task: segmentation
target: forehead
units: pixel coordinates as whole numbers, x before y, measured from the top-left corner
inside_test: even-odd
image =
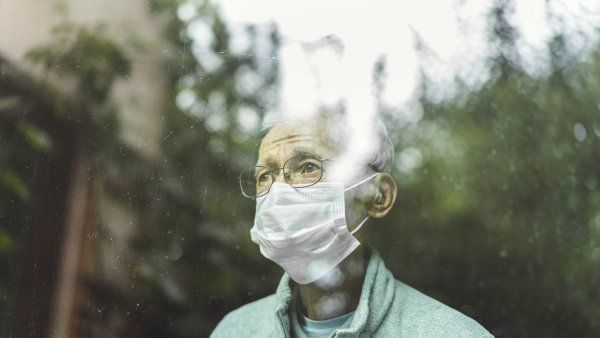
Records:
[[[307,153],[315,154],[323,158],[333,158],[338,152],[339,146],[331,137],[331,126],[323,120],[316,121],[298,121],[290,123],[280,123],[273,126],[265,136],[262,141],[259,149],[258,160],[258,165],[274,165],[279,166],[286,160],[294,156]]]

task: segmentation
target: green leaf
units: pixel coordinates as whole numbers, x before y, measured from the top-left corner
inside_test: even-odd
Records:
[[[0,255],[1,255],[11,250],[14,246],[14,241],[12,237],[7,233],[3,231],[0,230]]]
[[[16,172],[11,169],[6,169],[0,176],[0,184],[17,195],[22,201],[28,202],[30,199],[30,193],[28,189],[21,178],[17,174]]]
[[[24,122],[19,125],[19,129],[28,144],[30,144],[34,149],[39,150],[45,152],[49,152],[53,149],[53,145],[52,140],[48,134],[43,130],[25,122]]]

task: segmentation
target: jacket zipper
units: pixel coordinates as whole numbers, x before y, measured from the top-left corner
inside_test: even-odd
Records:
[[[286,331],[283,321],[283,319],[281,313],[281,312],[278,311],[277,313],[280,325],[284,334],[286,338],[289,338],[289,334],[287,329]]]

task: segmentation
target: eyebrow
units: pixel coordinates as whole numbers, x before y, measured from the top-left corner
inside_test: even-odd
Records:
[[[293,150],[294,156],[303,155],[311,155],[316,156],[320,158],[322,158],[324,157],[319,154],[318,154],[314,151],[312,149],[300,146],[297,146],[293,148]]]
[[[301,155],[309,155],[316,156],[322,159],[326,159],[324,157],[312,150],[312,149],[300,146],[297,146],[293,148],[292,156],[290,158]],[[278,165],[277,161],[270,157],[268,157],[263,160],[261,160],[257,162],[257,166],[262,166],[277,167]]]

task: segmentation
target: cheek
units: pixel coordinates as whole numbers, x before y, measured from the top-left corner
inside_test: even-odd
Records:
[[[358,219],[364,212],[364,208],[361,202],[356,197],[354,194],[348,194],[347,192],[345,199],[345,213],[347,224],[351,227],[356,224]]]

